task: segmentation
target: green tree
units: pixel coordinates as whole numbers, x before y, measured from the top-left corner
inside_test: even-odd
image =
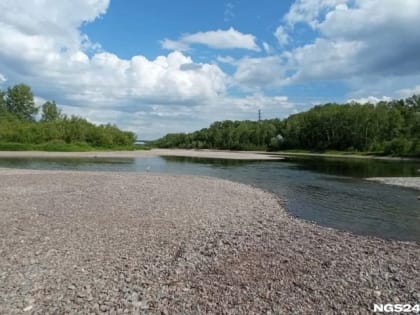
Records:
[[[406,99],[406,103],[409,107],[414,109],[416,110],[420,110],[420,95],[413,95],[413,96]]]
[[[34,115],[38,113],[38,108],[35,106],[33,94],[30,87],[24,84],[19,84],[7,89],[6,102],[6,107],[7,111],[15,115],[21,120],[34,121]]]
[[[167,147],[229,149],[242,150],[269,149],[298,149],[322,151],[328,150],[369,151],[385,154],[419,156],[420,148],[420,97],[415,95],[405,100],[384,101],[375,105],[371,104],[359,104],[354,102],[347,104],[339,104],[333,103],[316,106],[307,111],[293,115],[283,120],[276,119],[259,121],[225,121],[215,122],[207,128],[188,134],[176,134],[168,135],[156,141],[154,145]],[[278,142],[277,135],[281,135],[283,140]]]
[[[63,117],[60,109],[59,109],[54,101],[46,101],[42,106],[42,114],[41,121],[48,122],[59,120]]]
[[[6,111],[6,104],[5,99],[6,93],[1,90],[0,91],[0,115],[3,115]]]

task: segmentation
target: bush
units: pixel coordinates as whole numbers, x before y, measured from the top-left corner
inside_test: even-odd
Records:
[[[394,139],[390,141],[385,142],[384,147],[384,154],[389,155],[408,155],[412,146],[412,142],[410,140],[398,138],[399,139]]]
[[[20,143],[6,142],[7,143],[1,142],[0,145],[0,151],[25,151],[32,150],[32,146],[27,144]]]
[[[52,141],[45,143],[36,146],[36,150],[46,151],[57,152],[82,152],[89,151],[93,150],[93,147],[89,146],[88,144],[83,142],[67,144],[65,141],[61,140],[54,140],[56,141]]]
[[[0,117],[0,150],[35,150],[58,151],[84,151],[91,150],[95,148],[114,149],[121,147],[133,149],[136,136],[131,132],[124,132],[114,126],[106,125],[97,126],[81,118],[75,117],[68,119],[67,118],[50,122],[36,122],[19,120],[8,115]]]
[[[413,141],[412,144],[410,151],[410,155],[416,157],[420,157],[420,140],[416,140],[418,141]]]

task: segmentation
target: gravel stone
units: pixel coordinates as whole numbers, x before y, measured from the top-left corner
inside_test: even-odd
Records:
[[[419,303],[420,281],[420,243],[395,241],[357,235],[319,226],[293,217],[286,213],[275,196],[250,186],[214,178],[146,173],[131,173],[0,170],[0,314],[101,314],[205,314],[371,314],[375,303]]]

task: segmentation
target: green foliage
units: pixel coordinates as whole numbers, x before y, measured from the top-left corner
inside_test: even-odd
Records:
[[[153,145],[164,148],[186,148],[209,149],[244,150],[266,150],[272,143],[272,139],[278,135],[281,123],[277,118],[273,120],[267,120],[263,122],[245,121],[226,121],[213,123],[210,127],[188,134],[169,134],[153,143]]]
[[[46,122],[51,121],[55,121],[64,118],[64,117],[54,101],[46,101],[42,106],[42,114],[41,121],[45,121]]]
[[[31,121],[34,120],[34,115],[38,113],[38,108],[35,106],[33,94],[30,87],[24,84],[21,84],[8,88],[5,101],[6,110],[11,113],[18,117],[19,119]]]
[[[6,103],[5,99],[6,93],[1,90],[0,91],[0,116],[4,115],[6,112]]]
[[[36,111],[34,106],[32,93],[29,87],[22,84],[9,88],[6,94],[0,91],[0,150],[35,150],[58,151],[87,151],[97,149],[123,149],[128,150],[135,149],[134,145],[136,138],[135,133],[122,131],[113,125],[95,125],[80,117],[73,116],[69,117],[62,115],[61,111],[53,101],[48,101],[42,107],[42,117],[40,121],[35,121],[32,116]]]
[[[37,144],[15,143],[4,143],[0,142],[0,150],[15,151],[25,151],[29,150],[38,151],[45,151],[66,152],[82,152],[95,150],[96,148],[92,147],[85,143],[76,143],[68,144],[64,142],[60,141],[52,141],[45,143]]]
[[[383,150],[385,155],[408,155],[410,152],[413,145],[412,141],[405,139],[401,138],[397,138],[390,141],[386,141],[384,144],[384,150]]]
[[[420,156],[420,96],[415,95],[405,100],[382,102],[375,104],[328,104],[316,106],[308,111],[293,115],[283,120],[274,119],[259,122],[249,121],[231,121],[215,122],[208,128],[188,134],[170,134],[156,141],[154,145],[159,147],[174,148],[197,148],[243,150],[306,150],[323,152],[329,151],[368,152],[379,154],[409,156]],[[279,141],[278,135],[282,136]]]

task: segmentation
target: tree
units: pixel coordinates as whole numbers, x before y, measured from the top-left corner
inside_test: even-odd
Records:
[[[6,112],[6,104],[5,99],[6,93],[1,90],[0,91],[0,115],[1,115]]]
[[[41,121],[43,121],[47,122],[59,120],[63,117],[60,109],[59,109],[54,101],[46,101],[42,106],[42,114]]]
[[[21,120],[34,121],[34,115],[38,113],[38,108],[35,106],[33,94],[30,87],[24,84],[19,84],[7,89],[6,103],[6,107],[7,111],[15,115]]]
[[[344,104],[331,103],[314,107],[308,111],[292,115],[284,120],[277,119],[257,121],[225,121],[215,122],[207,128],[188,134],[176,134],[168,135],[156,141],[155,145],[162,147],[197,148],[229,149],[242,150],[268,149],[272,150],[281,149],[298,149],[322,151],[329,150],[341,150],[382,153],[400,155],[420,156],[420,97],[416,95],[405,100],[384,101],[377,104],[359,104],[355,102]],[[275,136],[281,135],[281,142]]]
[[[413,95],[413,96],[406,99],[406,102],[410,108],[419,109],[420,109],[420,95]]]

